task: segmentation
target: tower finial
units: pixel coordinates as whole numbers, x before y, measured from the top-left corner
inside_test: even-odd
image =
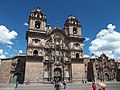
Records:
[[[59,25],[57,24],[59,24],[57,20],[56,24],[55,29],[60,29]]]
[[[59,24],[57,20],[56,25],[57,27]]]
[[[40,10],[40,7],[38,7],[36,8]]]

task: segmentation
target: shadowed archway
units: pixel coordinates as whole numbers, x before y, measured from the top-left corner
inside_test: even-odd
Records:
[[[15,73],[12,79],[12,83],[14,84],[18,81],[20,83],[22,83],[22,77],[20,73],[16,73],[16,75]]]
[[[55,68],[54,71],[54,80],[58,80],[61,81],[62,79],[62,70],[59,68]]]
[[[109,81],[109,77],[108,73],[105,73],[104,77],[104,81],[107,81],[105,82]]]

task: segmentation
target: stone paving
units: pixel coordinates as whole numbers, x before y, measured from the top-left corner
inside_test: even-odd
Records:
[[[0,90],[55,90],[54,86],[51,84],[32,84],[28,85],[20,84],[19,83],[18,88],[15,88],[15,84],[0,84]],[[68,83],[67,86],[67,88],[65,89],[62,88],[61,90],[92,90],[92,86],[91,88],[92,83],[83,84],[81,83]],[[106,90],[120,90],[120,82],[113,82],[115,83],[112,82],[110,83],[106,83],[107,87]],[[97,90],[98,90],[99,86],[97,86]]]

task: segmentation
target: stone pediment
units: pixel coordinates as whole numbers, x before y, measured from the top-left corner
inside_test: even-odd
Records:
[[[59,29],[53,29],[51,33],[48,35],[56,34],[56,33],[60,35],[60,36],[64,36],[64,37],[68,38],[68,37],[65,31],[61,29],[57,28]]]

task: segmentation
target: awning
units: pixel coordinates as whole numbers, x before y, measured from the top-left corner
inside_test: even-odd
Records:
[[[100,82],[97,84],[101,87],[106,87],[106,84],[104,82]]]

